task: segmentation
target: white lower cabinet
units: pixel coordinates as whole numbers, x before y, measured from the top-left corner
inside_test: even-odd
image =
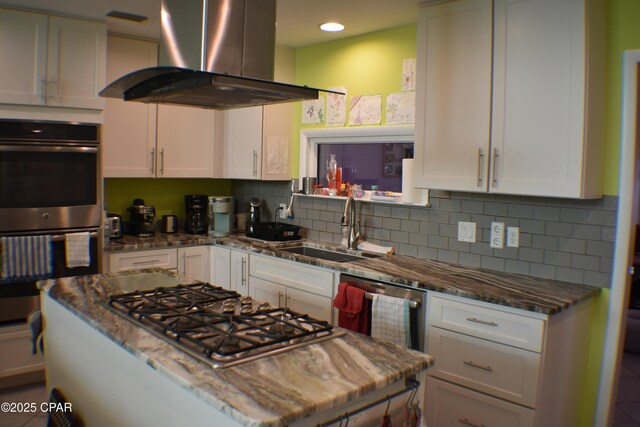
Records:
[[[249,265],[249,295],[260,301],[268,301],[270,304],[288,308],[294,311],[307,314],[319,320],[332,321],[332,300],[334,273],[320,268],[303,265],[266,256],[251,255]]]
[[[584,354],[588,351],[588,332],[584,325],[589,323],[592,302],[586,301],[554,315],[548,315],[437,293],[429,293],[428,300],[427,345],[426,352],[434,357],[434,364],[427,372],[426,411],[428,425],[438,427],[467,425],[474,426],[510,427],[515,426],[562,427],[574,424],[579,415],[580,400],[586,369]]]
[[[210,277],[209,270],[210,255],[209,254],[209,246],[194,246],[190,247],[186,247],[166,249],[146,250],[113,253],[108,256],[108,272],[120,272],[137,269],[150,268],[161,268],[175,271],[190,278],[206,282],[208,282]]]
[[[227,248],[218,246],[210,246],[209,250],[210,260],[210,283],[217,286],[220,286],[226,289],[232,289],[231,284],[230,270],[231,266],[231,250]]]
[[[534,426],[535,410],[510,403],[443,381],[430,377],[427,382],[426,393],[426,417],[427,425],[431,427],[456,427],[465,426],[478,427],[482,426],[491,427],[529,427]]]
[[[178,264],[178,273],[190,278],[205,282],[209,282],[210,278],[210,263],[209,246],[195,246],[191,247],[177,248]]]

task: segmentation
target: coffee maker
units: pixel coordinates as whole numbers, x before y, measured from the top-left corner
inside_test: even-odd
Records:
[[[233,232],[234,201],[233,197],[225,196],[209,196],[209,222],[208,235],[214,237],[224,237],[229,235]]]
[[[185,232],[192,234],[207,234],[207,212],[208,196],[204,195],[185,195],[185,209],[186,213],[185,226]]]
[[[155,217],[156,215],[154,206],[146,206],[143,199],[135,199],[132,206],[127,209],[129,213],[129,220],[127,224],[128,228],[128,233],[140,237],[150,237],[155,235]]]

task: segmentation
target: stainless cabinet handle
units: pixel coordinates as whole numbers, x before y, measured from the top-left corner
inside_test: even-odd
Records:
[[[163,175],[164,173],[164,149],[163,147],[160,151],[160,174]]]
[[[484,370],[490,372],[494,371],[493,370],[490,366],[485,366],[479,365],[475,363],[472,361],[463,361],[464,364],[472,367]]]
[[[278,304],[280,308],[283,308],[282,301],[283,294],[280,292],[278,292],[278,302],[279,300]]]
[[[155,147],[151,149],[151,173],[152,175],[155,174]]]
[[[497,148],[493,148],[493,156],[492,167],[493,177],[492,184],[493,188],[497,188],[497,158],[499,157]]]
[[[485,427],[485,425],[483,424],[476,424],[470,421],[465,417],[461,418],[457,418],[460,423],[474,427]]]
[[[186,253],[183,253],[182,256],[183,261],[183,265],[182,274],[186,274]]]
[[[287,295],[285,300],[286,304],[285,304],[287,308],[290,308],[290,303],[291,297],[288,295]]]
[[[465,320],[472,322],[478,323],[490,326],[499,326],[498,324],[492,321],[488,321],[482,320],[475,318],[468,318]]]
[[[247,259],[243,258],[241,260],[241,285],[244,286],[246,285],[246,276],[245,272],[246,268],[246,260]]]
[[[481,148],[479,148],[478,151],[477,173],[477,186],[481,188],[483,180],[482,175],[482,167],[484,155]]]
[[[159,264],[160,262],[159,258],[154,260],[141,261],[133,262],[133,265],[137,265],[135,266],[142,265]]]
[[[253,150],[253,176],[256,177],[257,177],[257,165],[258,155],[256,150]]]

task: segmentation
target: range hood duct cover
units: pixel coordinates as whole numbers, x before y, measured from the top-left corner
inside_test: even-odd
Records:
[[[100,92],[100,96],[149,103],[162,103],[223,110],[312,99],[317,99],[320,89],[273,82],[275,43],[276,0],[162,0],[161,20],[162,24],[162,41],[160,55],[160,66],[135,71],[113,82]]]

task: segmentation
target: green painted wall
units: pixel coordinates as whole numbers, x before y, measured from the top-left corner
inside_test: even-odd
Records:
[[[134,198],[143,198],[146,205],[154,206],[156,210],[156,215],[158,219],[163,215],[170,214],[176,214],[181,222],[185,219],[185,212],[184,195],[191,194],[200,194],[226,196],[232,194],[231,180],[203,179],[171,179],[133,178],[127,179],[109,178],[104,180],[105,199],[109,213],[121,214],[126,222],[128,215],[127,208],[131,206]]]
[[[343,86],[347,88],[348,96],[382,94],[382,115],[381,124],[386,124],[385,106],[386,94],[401,92],[402,64],[404,59],[416,58],[416,25],[409,25],[350,38],[296,49],[295,83],[325,89]],[[301,128],[322,127],[326,125],[301,125],[301,103],[297,104],[295,120],[298,128],[297,136]],[[292,170],[297,177],[299,167],[299,147],[297,143],[292,152]]]

